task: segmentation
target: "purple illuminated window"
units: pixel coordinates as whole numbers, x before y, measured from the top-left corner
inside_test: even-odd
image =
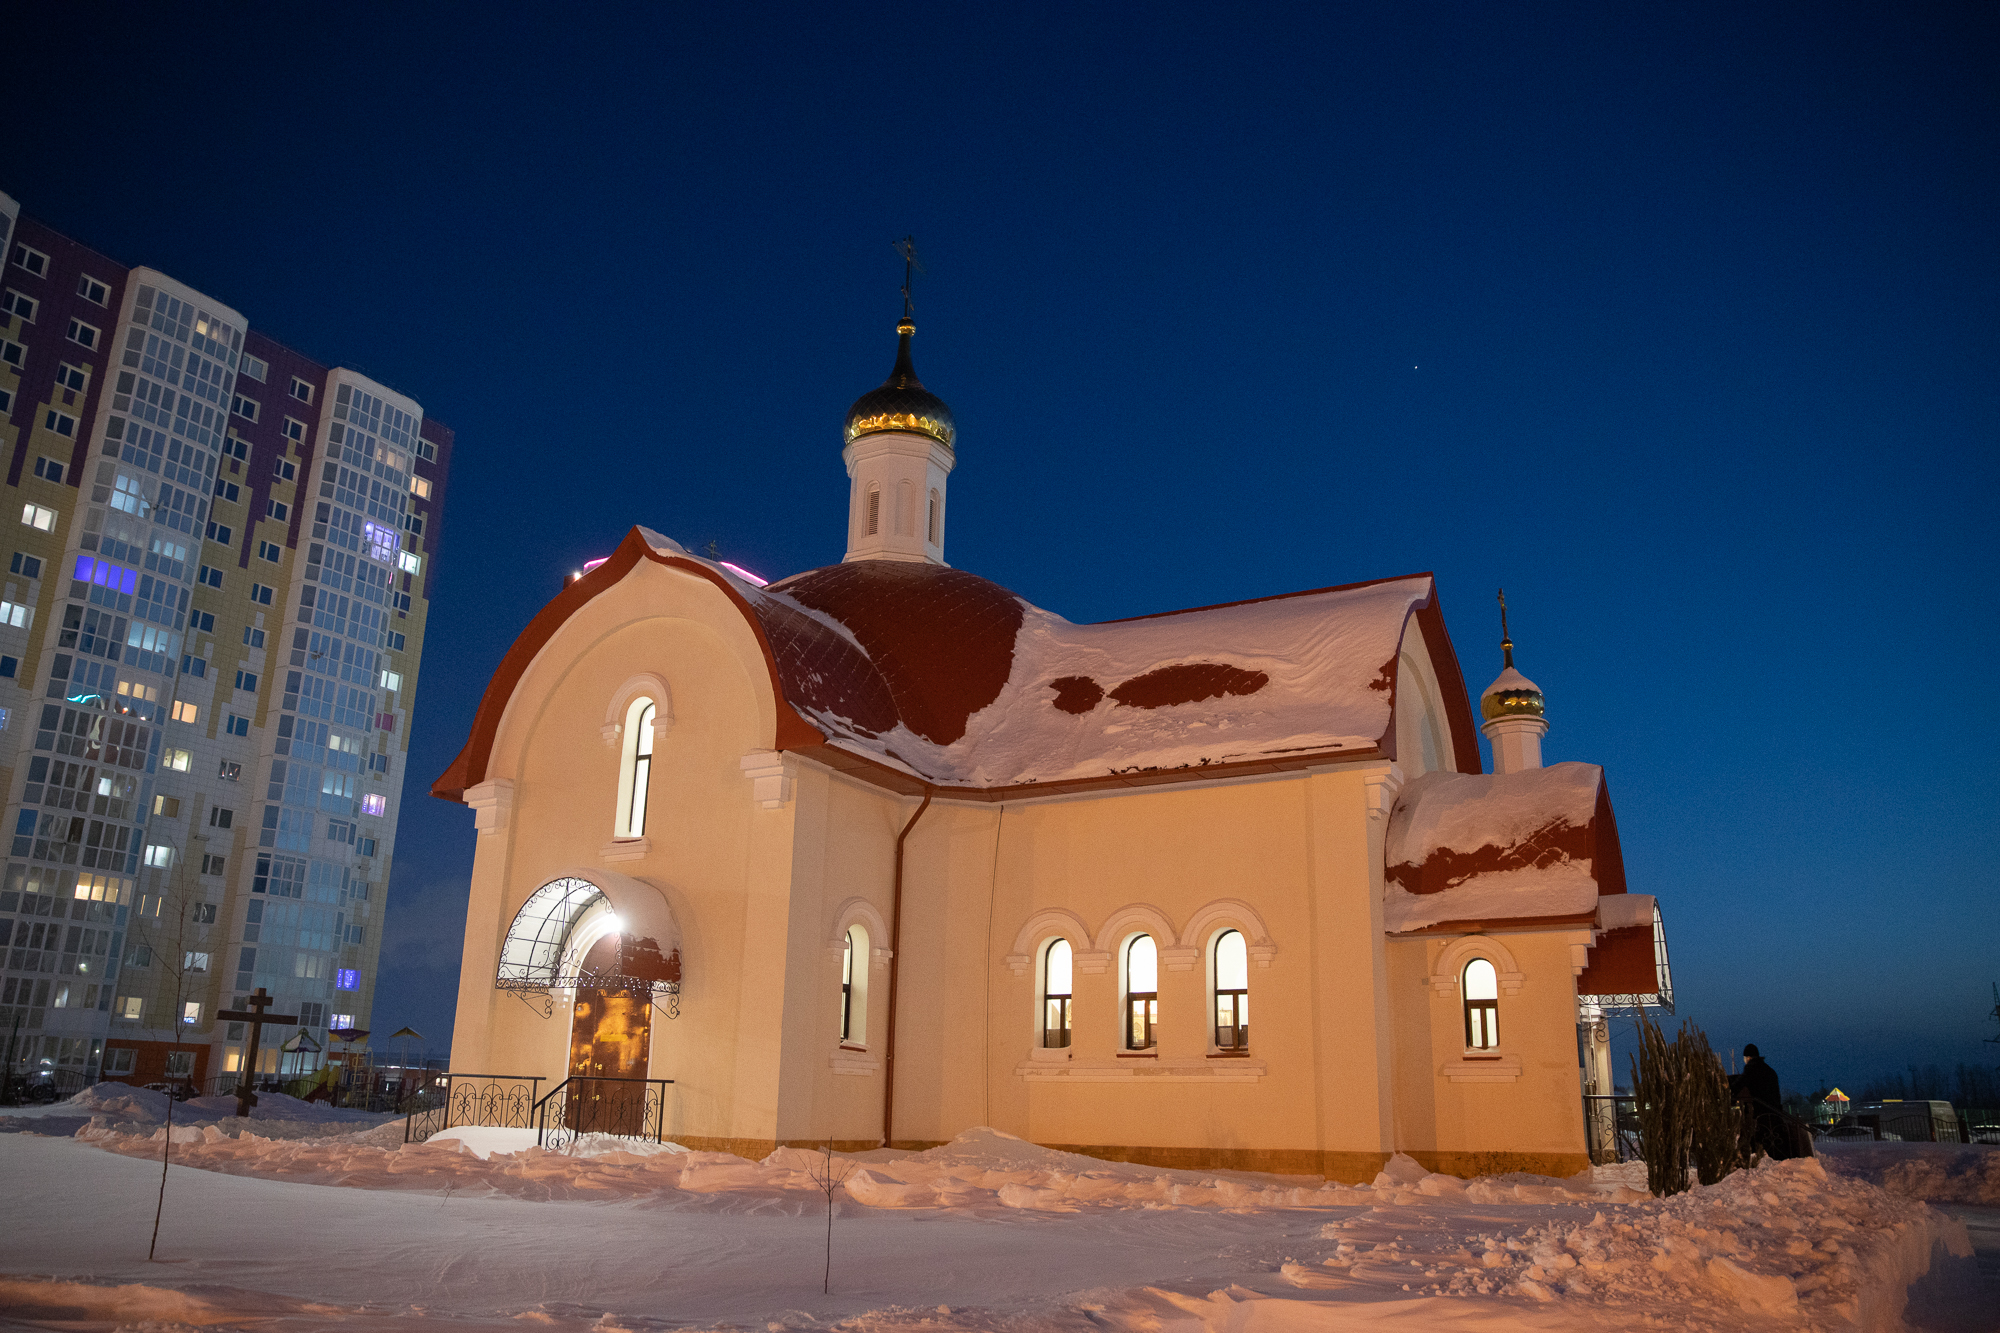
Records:
[[[337,989],[345,991],[358,991],[358,969],[337,969]]]
[[[379,816],[385,813],[386,805],[386,797],[377,793],[364,796],[362,803],[363,812],[368,815]]]
[[[130,594],[135,589],[138,572],[88,555],[78,555],[74,575],[76,580],[108,588],[113,592]]]
[[[370,522],[364,522],[364,538],[368,546],[368,553],[371,558],[386,563],[393,563],[399,546],[399,534],[397,530]]]

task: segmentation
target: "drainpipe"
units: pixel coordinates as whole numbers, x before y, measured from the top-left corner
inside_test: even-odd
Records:
[[[927,784],[922,802],[897,838],[895,848],[890,948],[891,952],[887,1022],[885,1040],[885,1075],[882,1141],[885,1148],[891,1145],[896,1068],[894,1064],[899,970],[901,960],[900,933],[903,890],[905,841],[931,803],[933,793]]]

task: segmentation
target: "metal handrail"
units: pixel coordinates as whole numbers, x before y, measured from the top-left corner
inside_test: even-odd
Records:
[[[664,1129],[666,1088],[676,1081],[671,1079],[645,1079],[617,1076],[576,1075],[565,1079],[537,1102],[532,1112],[537,1132],[537,1146],[549,1147],[549,1107],[555,1103],[562,1111],[567,1109],[570,1085],[574,1084],[597,1083],[636,1084],[643,1088],[659,1088],[658,1101],[653,1102],[650,1094],[641,1092],[641,1133],[635,1137],[645,1138],[645,1120],[651,1118],[652,1138],[658,1143],[664,1140]],[[555,1127],[559,1140],[565,1141],[562,1131],[569,1130],[568,1139],[589,1131],[581,1127],[559,1124]]]

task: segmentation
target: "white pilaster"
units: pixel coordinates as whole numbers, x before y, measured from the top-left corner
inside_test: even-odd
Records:
[[[1482,730],[1492,744],[1495,774],[1506,774],[1542,768],[1541,742],[1548,728],[1546,719],[1539,716],[1513,714],[1490,719],[1483,724]]]

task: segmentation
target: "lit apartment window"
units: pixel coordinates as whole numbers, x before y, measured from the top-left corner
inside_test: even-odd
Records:
[[[32,622],[34,608],[24,603],[9,601],[0,601],[0,626],[16,628],[27,628]]]
[[[433,485],[429,479],[418,476],[412,475],[410,482],[411,493],[421,499],[430,499],[433,493]]]
[[[144,1002],[143,997],[133,996],[118,997],[115,1015],[120,1020],[138,1023],[143,1016]]]
[[[191,752],[181,749],[170,749],[165,751],[162,760],[162,767],[171,771],[182,772],[188,772],[191,766]]]
[[[418,574],[421,569],[421,558],[415,553],[406,550],[399,553],[397,562],[399,570],[408,574]]]
[[[198,712],[198,706],[193,702],[186,700],[176,700],[172,706],[172,716],[173,720],[191,725],[196,724]]]
[[[57,511],[30,503],[24,506],[21,520],[23,524],[41,531],[52,531],[58,518]]]
[[[867,1040],[868,970],[872,947],[866,927],[856,924],[846,932],[843,946],[840,1009],[841,1019],[840,1034],[842,1045],[864,1047]]]
[[[150,844],[145,847],[143,860],[146,867],[165,868],[172,866],[173,850],[170,846],[162,844]]]
[[[182,1013],[182,1024],[187,1025],[198,1025],[201,1021],[202,1003],[194,1001],[188,1001],[183,1004]],[[192,1058],[191,1052],[178,1053],[189,1056],[187,1063],[191,1066]],[[178,1072],[186,1073],[191,1071],[184,1069]]]

